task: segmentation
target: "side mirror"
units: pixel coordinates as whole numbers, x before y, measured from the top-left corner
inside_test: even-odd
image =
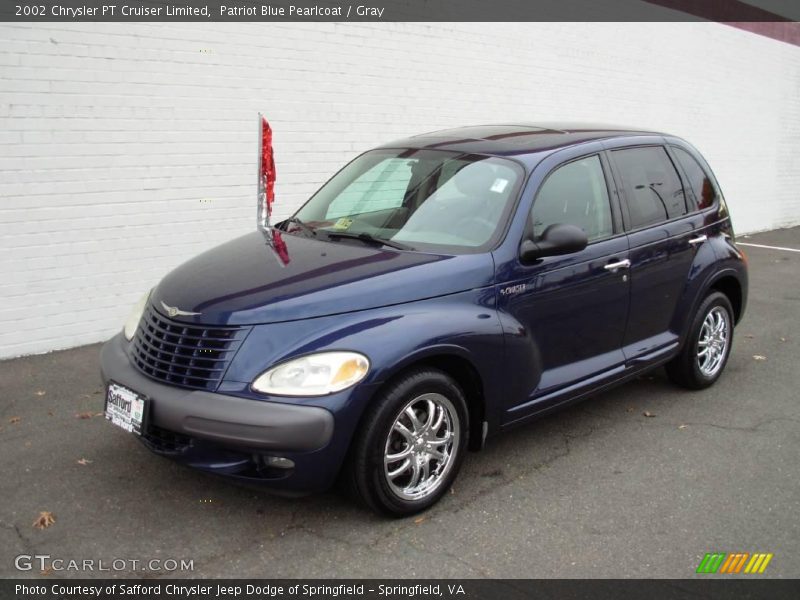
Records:
[[[529,262],[542,257],[568,254],[578,252],[584,249],[588,243],[588,237],[582,229],[574,225],[568,224],[553,224],[546,229],[538,242],[527,239],[523,241],[520,247],[520,259],[524,262]]]

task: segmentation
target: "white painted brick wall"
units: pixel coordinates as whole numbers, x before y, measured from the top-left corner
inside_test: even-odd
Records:
[[[729,200],[738,232],[753,231],[800,223],[800,48],[714,23],[585,24],[545,23],[469,24],[73,24],[0,24],[0,358],[101,341],[118,331],[132,303],[170,269],[203,250],[255,228],[256,112],[264,111],[273,125],[277,167],[277,219],[288,215],[346,161],[374,145],[405,135],[451,126],[520,120],[585,120],[639,125],[684,135],[709,158]]]

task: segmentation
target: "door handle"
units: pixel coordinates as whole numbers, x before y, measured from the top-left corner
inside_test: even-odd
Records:
[[[619,269],[623,268],[628,269],[631,265],[630,260],[626,259],[620,261],[606,264],[603,269],[614,272]]]
[[[689,240],[689,244],[693,246],[696,246],[708,240],[707,235],[700,235]]]

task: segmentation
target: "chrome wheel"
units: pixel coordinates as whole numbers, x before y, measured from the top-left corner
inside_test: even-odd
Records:
[[[391,490],[399,497],[406,500],[419,500],[433,493],[439,488],[454,464],[455,454],[459,447],[460,424],[458,414],[452,402],[442,394],[426,393],[415,398],[406,404],[396,417],[385,443],[384,458],[384,475]]]
[[[726,310],[719,306],[715,306],[706,316],[702,325],[697,345],[696,359],[699,370],[706,377],[713,377],[720,370],[727,352],[730,336],[729,316]]]

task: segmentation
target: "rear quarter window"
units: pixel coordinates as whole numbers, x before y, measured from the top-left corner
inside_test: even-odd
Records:
[[[699,209],[703,209],[711,207],[717,199],[718,195],[715,187],[707,173],[693,156],[685,150],[675,146],[671,146],[672,150],[677,160],[684,172],[688,181],[689,186],[694,195]]]

